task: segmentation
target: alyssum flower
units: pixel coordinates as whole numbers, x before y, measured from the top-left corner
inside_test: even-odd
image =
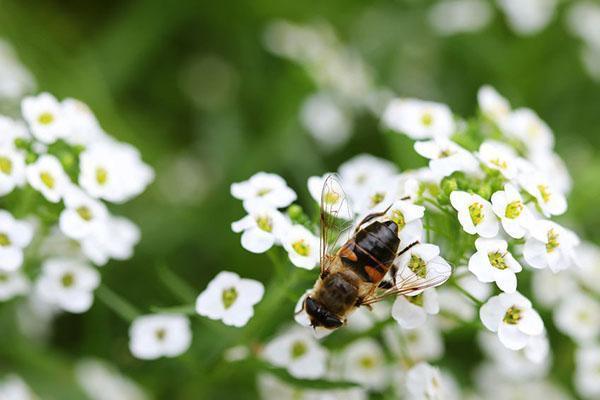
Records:
[[[246,181],[235,183],[231,185],[231,193],[235,198],[245,201],[252,199],[260,199],[274,208],[280,208],[288,206],[296,199],[296,195],[294,191],[288,187],[284,179],[275,174],[259,172]]]
[[[154,314],[139,317],[134,320],[129,329],[129,347],[132,354],[137,358],[147,360],[156,359],[162,357],[175,357],[187,351],[191,343],[192,335],[188,318],[182,315],[176,314]]]
[[[522,270],[521,266],[508,251],[508,243],[503,240],[497,240],[478,238],[475,243],[477,252],[470,257],[468,268],[482,282],[496,282],[497,286],[505,292],[510,293],[515,292],[517,285],[516,273]]]
[[[28,222],[17,220],[8,212],[4,210],[0,210],[0,271],[13,271],[21,267],[23,260],[23,249],[28,246],[32,239],[34,231],[32,226]]]
[[[450,199],[452,206],[458,211],[458,218],[464,230],[470,234],[478,234],[485,238],[492,238],[496,236],[499,230],[498,221],[493,211],[492,205],[488,201],[476,194],[472,194],[461,191],[455,191],[450,194]]]

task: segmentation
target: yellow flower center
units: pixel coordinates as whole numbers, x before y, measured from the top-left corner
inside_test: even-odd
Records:
[[[518,218],[521,214],[524,208],[524,206],[522,202],[518,200],[517,200],[508,204],[505,211],[505,217],[510,219],[514,219]]]
[[[76,207],[76,211],[80,217],[84,220],[89,222],[90,221],[93,219],[93,215],[90,209],[86,206],[81,206],[77,208]]]
[[[223,289],[222,296],[222,302],[225,309],[228,309],[234,304],[238,297],[238,293],[236,288],[235,287],[231,287],[224,290]]]
[[[550,229],[547,234],[547,238],[548,240],[546,245],[546,249],[548,253],[552,253],[555,249],[559,247],[560,244],[558,240],[559,236],[559,235],[554,229]]]
[[[421,123],[426,127],[428,127],[432,125],[433,121],[433,116],[431,113],[427,112],[426,112],[422,115],[421,119]]]
[[[105,168],[101,167],[97,167],[96,170],[96,180],[99,185],[105,185],[108,179],[108,172]]]
[[[373,369],[376,365],[376,361],[374,357],[370,356],[365,356],[361,358],[360,357],[359,362],[360,366],[364,369],[368,370]]]
[[[292,344],[291,349],[291,355],[292,359],[297,359],[303,356],[308,351],[307,347],[305,343],[301,341],[296,341]]]
[[[551,197],[551,193],[548,186],[546,185],[541,185],[541,184],[537,186],[537,187],[544,203],[548,203],[550,201]]]
[[[482,203],[474,202],[468,208],[470,216],[472,221],[475,226],[479,225],[484,219],[484,217],[482,211],[483,207]]]
[[[272,191],[272,189],[270,188],[262,188],[257,191],[257,196],[262,197],[266,195]]]
[[[385,193],[379,192],[377,192],[370,197],[371,203],[372,208],[382,202],[385,198]]]
[[[262,230],[266,232],[272,232],[273,226],[271,218],[267,216],[260,216],[256,218],[256,220],[257,226]]]
[[[73,286],[75,282],[75,277],[73,273],[69,272],[66,273],[61,276],[61,283],[63,287],[68,288]]]
[[[162,341],[165,339],[167,332],[164,328],[160,328],[155,330],[155,336],[158,341]]]
[[[9,158],[5,157],[0,157],[0,171],[6,175],[10,175],[12,171],[12,162]]]
[[[521,309],[514,305],[513,304],[506,312],[504,317],[503,318],[503,322],[504,322],[511,325],[515,325],[519,322],[522,317],[521,313],[523,313]]]
[[[48,172],[44,171],[40,173],[40,178],[43,184],[50,189],[53,189],[55,185],[55,180],[53,176]]]
[[[1,234],[0,232],[0,246],[5,247],[9,246],[11,245],[11,241],[10,238],[7,233],[2,232]]]
[[[332,191],[327,191],[323,196],[323,200],[325,204],[335,204],[340,198],[340,194]]]
[[[420,294],[413,296],[408,296],[406,297],[410,303],[414,304],[420,307],[422,307],[424,303],[423,295],[421,292]]]
[[[427,267],[426,263],[423,259],[418,256],[413,254],[410,259],[408,266],[411,271],[420,278],[425,278],[427,274]]]
[[[297,241],[292,244],[292,247],[296,253],[302,256],[308,256],[310,253],[310,246],[302,239],[298,241]]]
[[[504,170],[508,168],[508,165],[506,161],[505,160],[501,160],[498,158],[490,160],[490,163],[500,169]]]
[[[504,270],[508,268],[508,267],[505,260],[504,255],[499,252],[495,252],[493,253],[489,253],[488,256],[489,261],[492,266],[493,267],[500,270]]]
[[[446,158],[456,153],[454,152],[449,149],[445,149],[439,152],[438,158],[443,159],[441,158]]]
[[[41,113],[38,117],[38,122],[43,125],[47,125],[51,124],[54,120],[54,116],[52,113],[48,112],[43,112],[45,113]]]
[[[391,219],[397,224],[400,230],[406,225],[406,223],[404,215],[400,210],[393,210]]]

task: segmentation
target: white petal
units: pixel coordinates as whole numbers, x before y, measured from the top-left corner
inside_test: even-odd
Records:
[[[519,350],[524,348],[527,344],[529,336],[519,330],[516,325],[510,325],[505,323],[501,323],[498,329],[498,336],[503,345],[509,349],[514,350]]]
[[[274,236],[257,228],[247,230],[242,234],[241,241],[242,247],[251,252],[256,253],[263,253],[270,249],[273,245],[275,240]]]

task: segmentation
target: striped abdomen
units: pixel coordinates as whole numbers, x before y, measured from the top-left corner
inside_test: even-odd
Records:
[[[392,221],[381,222],[375,221],[365,228],[358,231],[353,239],[349,240],[342,248],[339,254],[342,262],[352,270],[366,282],[377,283],[381,281],[391,266],[396,256],[400,242],[398,235],[398,227],[396,223]]]

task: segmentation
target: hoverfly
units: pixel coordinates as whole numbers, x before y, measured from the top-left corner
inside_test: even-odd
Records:
[[[401,243],[398,235],[400,228],[394,220],[385,216],[389,209],[367,215],[351,231],[353,214],[339,178],[332,174],[325,177],[321,197],[320,222],[321,227],[320,238],[320,275],[313,288],[304,299],[300,312],[305,311],[312,327],[333,330],[344,325],[349,315],[359,307],[364,306],[368,307],[391,296],[418,294],[425,289],[439,285],[447,280],[450,275],[449,269],[431,276],[422,274],[406,273],[399,271],[398,258],[418,243]],[[339,247],[338,243],[343,236],[350,237]]]

